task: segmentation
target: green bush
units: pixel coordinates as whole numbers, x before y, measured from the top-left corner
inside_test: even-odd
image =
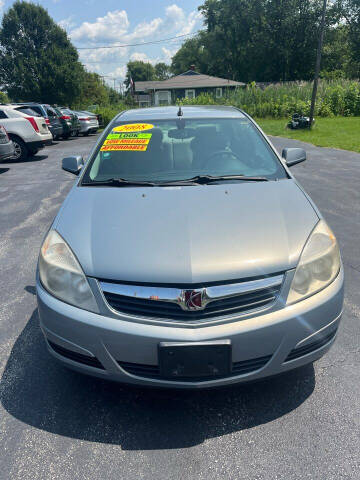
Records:
[[[100,107],[102,106],[97,107],[95,112],[96,114],[100,114],[101,116],[103,127],[106,127],[114,117],[122,111],[127,109],[128,107],[123,103],[121,103],[116,105],[105,107]]]
[[[0,91],[0,104],[3,103],[7,103],[9,102],[9,98],[7,96],[4,92]]]
[[[308,115],[310,110],[310,101],[312,93],[312,82],[294,82],[283,84],[277,84],[269,86],[264,89],[257,88],[253,83],[244,88],[240,88],[227,94],[218,100],[211,94],[201,94],[193,99],[183,99],[177,103],[187,105],[223,104],[235,106],[244,110],[252,116],[263,118],[269,117],[276,118],[284,118],[296,112]],[[323,117],[330,117],[335,115],[348,116],[360,116],[360,82],[342,79],[322,80],[319,83],[315,115]]]
[[[240,88],[234,91],[226,93],[223,97],[218,99],[212,93],[203,93],[192,99],[184,98],[179,100],[175,103],[185,105],[232,105],[244,110],[253,117],[262,118],[287,118],[296,112],[309,116],[312,91],[312,82],[293,82],[289,83],[271,85],[262,90],[252,83],[245,88]],[[339,79],[335,80],[320,80],[315,111],[315,116],[323,117],[342,116],[360,116],[360,82]],[[136,107],[128,97],[124,102],[109,106],[100,106],[96,109],[96,113],[101,114],[105,126],[110,122],[112,118],[123,110]]]

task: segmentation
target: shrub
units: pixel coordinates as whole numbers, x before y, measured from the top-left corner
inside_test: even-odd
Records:
[[[125,104],[121,103],[116,105],[105,107],[100,107],[102,106],[97,107],[96,111],[95,112],[96,114],[100,114],[102,119],[103,127],[106,127],[114,117],[122,111],[128,108]]]
[[[310,111],[310,106],[312,91],[312,82],[290,82],[288,83],[271,85],[263,89],[255,87],[253,83],[247,86],[228,93],[220,99],[216,99],[214,95],[207,93],[203,93],[193,99],[183,99],[177,103],[187,105],[205,105],[222,104],[235,106],[244,110],[252,116],[260,118],[268,117],[279,118],[284,118],[296,112],[308,115]],[[360,115],[360,83],[343,79],[335,80],[321,80],[319,83],[315,115],[325,117],[330,117],[336,115],[349,116]]]

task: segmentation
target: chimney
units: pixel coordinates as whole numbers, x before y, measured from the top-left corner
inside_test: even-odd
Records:
[[[190,66],[190,70],[195,71],[195,65],[193,64],[191,65]]]

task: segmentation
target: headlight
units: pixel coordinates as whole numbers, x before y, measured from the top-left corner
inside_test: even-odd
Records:
[[[325,222],[322,219],[317,225],[311,234],[304,248],[294,275],[287,300],[287,304],[291,304],[310,296],[318,292],[327,286],[334,280],[338,273],[340,268],[340,255],[339,250],[335,236]]]
[[[54,296],[70,304],[89,311],[98,312],[96,301],[85,276],[76,258],[67,244],[55,230],[51,230],[46,237],[41,248],[39,259],[39,273],[41,281],[46,290]]]

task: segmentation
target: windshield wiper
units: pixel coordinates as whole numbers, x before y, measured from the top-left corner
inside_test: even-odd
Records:
[[[82,182],[81,185],[88,186],[109,186],[113,187],[130,186],[150,186],[152,187],[156,185],[155,183],[147,181],[136,181],[128,180],[121,178],[109,178],[111,179],[96,181],[98,180],[94,180],[89,182]]]
[[[179,185],[179,186],[194,185],[203,185],[213,183],[220,181],[230,181],[232,180],[264,182],[269,180],[265,177],[238,175],[225,175],[221,176],[199,175],[188,179],[169,181],[161,182],[139,181],[134,181],[121,178],[112,178],[99,181],[95,180],[88,182],[82,182],[81,185],[88,186],[108,186],[112,187],[131,186],[151,186],[149,187],[162,186],[160,187]]]
[[[181,185],[204,184],[209,184],[214,182],[231,180],[250,181],[261,182],[266,181],[270,181],[265,177],[257,176],[235,175],[212,176],[210,175],[199,175],[188,179],[172,181],[165,182],[158,184],[162,186],[171,185]]]

